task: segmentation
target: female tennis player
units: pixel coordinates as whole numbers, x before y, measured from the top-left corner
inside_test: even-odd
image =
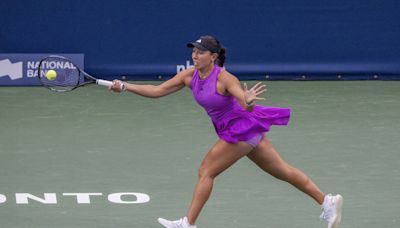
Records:
[[[198,174],[198,181],[194,191],[192,201],[185,217],[174,221],[159,218],[158,222],[166,228],[195,228],[195,222],[212,191],[214,180],[217,176],[245,155],[263,170],[276,178],[287,182],[308,195],[321,205],[322,213],[320,217],[328,222],[328,228],[338,227],[341,219],[342,196],[325,195],[310,178],[301,171],[285,162],[265,135],[272,125],[287,125],[290,117],[290,108],[268,107],[256,105],[258,100],[265,100],[259,96],[266,91],[265,85],[258,83],[249,89],[245,83],[242,89],[238,79],[226,70],[222,68],[225,60],[225,49],[213,36],[203,36],[194,42],[187,43],[187,47],[192,48],[192,56],[194,68],[183,70],[172,78],[159,85],[138,85],[114,80],[112,85],[109,89],[116,92],[126,90],[145,97],[158,98],[175,92],[186,86],[192,90],[193,97],[205,110],[211,119],[219,139],[206,155],[201,164]]]

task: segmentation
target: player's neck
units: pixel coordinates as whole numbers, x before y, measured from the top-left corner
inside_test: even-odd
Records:
[[[203,69],[199,69],[199,75],[201,79],[205,79],[206,78],[210,75],[214,68],[214,64],[210,64],[210,65],[206,67]]]

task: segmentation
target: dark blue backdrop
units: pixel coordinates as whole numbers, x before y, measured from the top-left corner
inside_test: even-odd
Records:
[[[240,1],[234,0],[204,0],[200,1],[188,0],[116,0],[112,1],[100,0],[96,1],[82,0],[42,0],[38,1],[2,0],[0,4],[1,21],[0,32],[0,53],[85,53],[85,70],[95,75],[112,76],[127,75],[137,79],[153,79],[159,76],[172,76],[177,72],[177,65],[186,65],[186,61],[190,59],[190,50],[184,45],[204,34],[215,35],[228,49],[226,68],[244,79],[265,78],[267,74],[270,79],[301,79],[303,75],[308,79],[336,79],[338,75],[342,75],[342,79],[371,78],[375,75],[385,79],[395,78],[400,72],[400,0],[310,0],[306,1],[292,0],[273,1],[267,0]]]

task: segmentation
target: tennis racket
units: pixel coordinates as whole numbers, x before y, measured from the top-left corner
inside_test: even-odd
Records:
[[[66,92],[71,91],[79,87],[89,84],[95,83],[99,85],[108,87],[112,85],[112,81],[98,79],[90,75],[82,70],[71,61],[63,56],[51,55],[40,61],[38,69],[38,77],[42,85],[52,91],[59,92]],[[121,90],[125,86],[121,83]]]

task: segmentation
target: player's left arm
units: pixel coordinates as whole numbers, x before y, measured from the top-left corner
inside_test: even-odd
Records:
[[[248,89],[246,83],[244,83],[244,87],[242,88],[240,83],[239,81],[235,76],[224,70],[223,69],[219,78],[228,92],[230,94],[235,97],[242,106],[244,108],[248,111],[251,112],[253,109],[255,105],[257,100],[264,100],[266,99],[258,96],[260,95],[266,91],[266,85],[260,82],[253,86],[252,88]]]

